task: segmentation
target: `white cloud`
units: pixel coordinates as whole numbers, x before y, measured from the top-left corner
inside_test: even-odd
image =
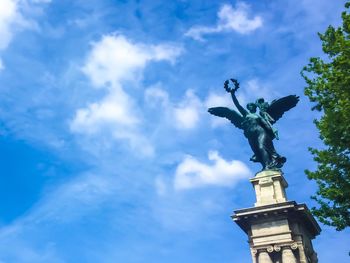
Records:
[[[89,104],[86,108],[78,109],[74,120],[71,125],[73,131],[89,133],[92,134],[97,132],[105,126],[113,125],[121,125],[127,127],[131,127],[137,124],[139,121],[137,117],[130,114],[128,114],[132,112],[131,106],[132,104],[131,100],[126,93],[122,90],[118,88],[118,91],[113,91],[101,101]]]
[[[134,43],[122,35],[106,35],[98,42],[93,44],[93,48],[88,57],[87,63],[83,66],[83,71],[91,80],[96,87],[105,87],[104,85],[111,83],[112,85],[120,84],[121,81],[132,80],[137,77],[137,74],[142,72],[148,62],[155,61],[165,60],[173,63],[175,59],[182,51],[179,47],[168,45],[149,45]]]
[[[140,79],[147,64],[153,61],[157,61],[164,60],[173,63],[175,59],[181,52],[181,48],[165,44],[163,45],[147,45],[138,43],[134,43],[122,35],[108,35],[103,37],[100,41],[93,44],[92,49],[87,58],[86,64],[82,68],[82,70],[90,80],[94,87],[104,89],[108,92],[105,97],[99,101],[90,103],[85,107],[77,110],[74,119],[70,122],[70,127],[73,132],[81,134],[93,135],[97,135],[101,133],[108,134],[114,139],[127,141],[132,149],[137,150],[145,155],[150,155],[154,152],[152,146],[145,136],[139,131],[139,127],[142,122],[142,117],[140,109],[126,90],[126,84],[132,85],[135,80]]]
[[[251,20],[248,16],[249,6],[242,2],[237,3],[235,9],[230,5],[226,4],[222,6],[217,15],[218,19],[217,25],[212,27],[208,26],[195,26],[189,29],[185,34],[186,36],[191,37],[196,40],[203,41],[203,35],[228,31],[234,31],[241,34],[247,34],[253,31],[262,26],[263,22],[261,16],[254,16]]]
[[[22,19],[20,14],[18,11],[18,1],[12,0],[3,0],[1,1],[0,10],[0,50],[2,50],[6,48],[11,40],[13,33],[11,29],[11,28],[16,22],[17,21]]]
[[[262,26],[262,19],[260,16],[256,16],[252,19],[248,19],[248,14],[249,6],[243,2],[237,4],[235,9],[229,5],[224,5],[221,9],[218,15],[219,17],[219,26],[225,30],[232,30],[242,34],[245,34],[255,30]]]
[[[246,178],[250,177],[252,173],[246,165],[242,162],[237,160],[229,161],[224,160],[216,151],[209,151],[208,157],[212,164],[203,163],[191,156],[186,156],[184,160],[179,164],[176,170],[175,178],[174,183],[174,188],[177,190],[188,189],[211,185],[231,187],[240,180]]]
[[[184,100],[179,103],[174,109],[175,124],[178,129],[192,129],[196,127],[200,119],[200,114],[203,108],[203,104],[191,90],[187,90]]]
[[[205,104],[207,108],[221,106],[229,107],[233,105],[232,100],[230,94],[226,93],[219,93],[221,94],[211,92],[206,99]]]
[[[145,91],[145,99],[148,105],[152,107],[161,105],[163,109],[162,112],[166,117],[166,119],[171,119],[171,125],[180,130],[191,130],[197,128],[199,123],[201,115],[206,111],[205,107],[202,101],[194,94],[193,90],[187,90],[182,100],[176,103],[172,102],[169,98],[168,94],[165,90],[157,86],[155,86],[150,88]]]
[[[259,80],[254,78],[249,80],[245,83],[242,85],[245,85],[241,87],[237,93],[237,96],[240,102],[243,107],[248,103],[251,102],[255,102],[255,100],[259,98],[263,98],[267,101],[272,101],[270,100],[274,99],[279,96],[279,91],[272,89],[271,86],[270,86],[265,83],[259,83]]]
[[[22,5],[26,7],[26,1],[20,0],[1,0],[0,9],[0,52],[6,49],[12,40],[15,33],[23,29],[37,29],[38,25],[34,21],[29,18],[27,13],[23,13],[23,10],[21,10]],[[35,1],[31,2],[35,4],[42,3],[47,3],[50,1],[40,0]],[[4,68],[2,62],[2,69]]]
[[[160,105],[164,108],[170,107],[169,106],[170,104],[169,97],[168,93],[158,85],[155,85],[145,90],[145,100],[147,105],[153,107],[157,107]]]

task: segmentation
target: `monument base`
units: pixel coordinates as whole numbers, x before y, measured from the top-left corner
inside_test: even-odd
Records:
[[[234,212],[233,219],[248,236],[253,260],[254,263],[298,263],[317,263],[318,261],[312,245],[311,240],[321,232],[320,228],[315,220],[305,205],[291,201],[282,203],[256,207],[238,210]]]
[[[232,218],[248,236],[253,263],[317,263],[318,259],[312,245],[312,240],[320,233],[321,229],[305,204],[298,204],[293,201],[287,201],[285,189],[288,185],[284,178],[282,173],[278,171],[262,171],[250,180],[255,190],[257,199],[255,207],[234,211]]]

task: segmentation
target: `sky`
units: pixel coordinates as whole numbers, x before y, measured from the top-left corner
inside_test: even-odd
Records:
[[[315,183],[307,179],[304,170],[317,167],[307,147],[323,147],[312,120],[319,116],[310,110],[312,106],[303,94],[305,83],[299,73],[310,57],[323,55],[317,32],[324,32],[329,25],[338,26],[345,1],[333,0],[279,0],[233,1],[177,0],[171,1],[149,0],[121,1],[111,0],[0,0],[0,262],[153,262],[205,262],[240,263],[251,262],[246,234],[229,218],[235,210],[254,206],[254,191],[249,181],[261,168],[259,164],[248,162],[252,153],[241,131],[228,122],[209,115],[206,108],[216,106],[233,106],[222,82],[234,76],[242,84],[237,94],[242,106],[263,96],[268,101],[291,94],[300,96],[300,103],[276,123],[281,140],[275,142],[276,150],[288,160],[282,170],[289,184],[287,198],[312,207],[316,205],[310,197],[317,189]],[[336,254],[338,263],[349,262],[349,230],[340,232],[321,224],[322,232],[313,242],[321,262],[333,262]]]

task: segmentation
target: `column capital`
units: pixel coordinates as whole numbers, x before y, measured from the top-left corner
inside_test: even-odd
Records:
[[[274,251],[278,252],[281,251],[281,246],[279,245],[274,245]]]

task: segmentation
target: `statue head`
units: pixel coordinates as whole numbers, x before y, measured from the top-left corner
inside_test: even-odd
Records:
[[[258,99],[257,99],[256,103],[259,104],[263,104],[265,102],[264,98],[260,98]]]
[[[248,103],[246,107],[247,107],[248,111],[252,113],[255,113],[257,109],[257,105],[254,103]]]
[[[260,98],[258,99],[257,99],[256,103],[260,110],[265,111],[268,109],[269,105],[269,103],[267,102],[265,102],[264,98]]]

